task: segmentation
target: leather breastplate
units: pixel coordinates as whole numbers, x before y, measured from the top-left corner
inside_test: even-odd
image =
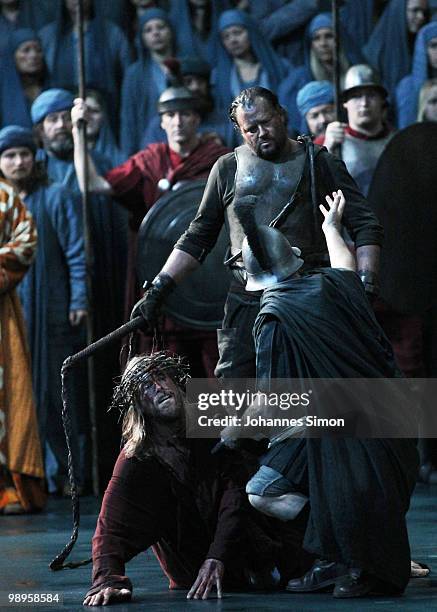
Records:
[[[306,157],[304,147],[289,159],[282,162],[273,162],[259,158],[246,144],[235,149],[237,164],[237,169],[235,177],[235,194],[232,203],[226,208],[225,216],[229,231],[231,250],[232,256],[240,251],[245,235],[235,209],[240,199],[248,195],[257,196],[255,208],[255,218],[257,223],[267,225],[276,217],[291,198],[294,192],[298,188],[293,205],[285,219],[277,226],[287,237],[292,244],[301,248],[304,255],[315,251],[313,230],[314,226],[314,217],[306,179],[304,174]],[[238,258],[237,265],[242,265],[242,261]]]

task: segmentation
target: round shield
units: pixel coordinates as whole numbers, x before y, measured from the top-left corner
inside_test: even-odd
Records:
[[[437,123],[417,123],[395,134],[385,149],[378,162],[368,194],[368,200],[384,229],[384,242],[381,254],[381,297],[392,309],[404,314],[421,314],[435,302],[437,285],[437,208],[436,204],[437,184],[437,175],[435,164],[437,157]]]
[[[137,272],[140,281],[152,281],[159,272],[170,254],[175,244],[194,218],[201,200],[206,181],[189,181],[178,189],[168,192],[158,200],[144,218],[139,231],[138,238]],[[222,230],[216,245],[200,267],[183,281],[168,297],[165,304],[165,312],[178,322],[188,327],[210,330],[220,328],[223,316],[223,309],[230,282],[230,274],[223,264],[224,257],[228,242],[226,232]]]

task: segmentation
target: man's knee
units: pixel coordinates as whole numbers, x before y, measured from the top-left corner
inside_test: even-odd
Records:
[[[262,509],[264,505],[263,502],[264,498],[259,495],[251,494],[249,494],[248,497],[249,503],[256,509],[262,512]]]
[[[259,495],[249,494],[248,497],[250,504],[259,511],[267,515],[278,519],[282,521],[287,521],[295,519],[304,507],[308,500],[306,496],[300,493],[288,493],[278,496],[268,496],[264,497]]]

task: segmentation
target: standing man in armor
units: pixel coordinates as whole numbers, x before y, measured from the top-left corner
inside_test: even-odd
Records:
[[[355,244],[358,272],[369,295],[376,292],[378,260],[383,230],[342,163],[320,147],[312,147],[311,143],[291,140],[288,136],[286,113],[273,92],[261,87],[254,87],[242,91],[230,107],[230,118],[241,133],[244,143],[233,152],[221,157],[213,167],[197,215],[176,245],[163,268],[157,276],[138,307],[147,321],[153,321],[168,293],[191,271],[195,270],[214,246],[223,223],[228,227],[230,241],[230,252],[226,262],[232,269],[234,277],[225,307],[225,316],[222,329],[218,333],[220,359],[215,373],[221,377],[255,377],[255,352],[252,336],[252,328],[259,309],[259,296],[245,292],[245,271],[241,256],[241,246],[245,236],[241,219],[250,207],[255,207],[255,219],[258,224],[268,224],[276,219],[275,226],[283,232],[290,242],[301,249],[306,269],[329,266],[329,258],[325,239],[321,228],[319,204],[325,194],[341,188],[347,200],[343,221]]]
[[[128,276],[126,302],[128,313],[140,296],[140,287],[135,270],[137,232],[146,213],[166,192],[177,188],[185,182],[206,178],[217,159],[230,149],[209,139],[203,139],[199,132],[201,100],[184,86],[169,86],[161,95],[157,104],[162,126],[167,136],[167,142],[152,143],[102,176],[88,155],[89,183],[89,192],[110,195],[129,212]],[[195,337],[193,330],[185,328],[167,317],[163,327],[166,337],[167,348],[173,352],[189,356],[196,352],[201,355],[202,370],[196,374],[212,376],[217,359],[215,337],[208,331],[198,332]],[[84,190],[83,157],[80,133],[77,127],[79,121],[88,115],[84,100],[76,99],[72,112],[75,165],[80,187]],[[151,347],[152,341],[145,340],[141,348],[146,351]]]
[[[315,142],[324,146],[332,153],[340,146],[341,156],[349,172],[357,183],[363,194],[367,196],[375,168],[384,149],[394,133],[388,124],[386,118],[388,92],[382,85],[378,75],[370,66],[363,64],[352,66],[346,73],[344,89],[342,93],[343,105],[347,111],[348,119],[348,124],[335,121],[327,126],[325,134],[317,138]]]

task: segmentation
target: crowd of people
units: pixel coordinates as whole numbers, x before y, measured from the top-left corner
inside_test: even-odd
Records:
[[[248,292],[244,248],[248,207],[257,205],[256,220],[262,226],[281,216],[281,232],[302,252],[302,274],[323,268],[321,284],[333,282],[339,292],[346,277],[327,274],[328,266],[356,270],[373,308],[356,286],[352,291],[363,307],[369,329],[382,329],[393,348],[396,364],[379,362],[387,377],[399,369],[407,377],[433,376],[436,364],[427,360],[426,317],[379,296],[378,266],[384,231],[366,200],[381,156],[402,129],[426,122],[425,131],[437,122],[437,5],[432,0],[346,0],[340,3],[340,117],[334,109],[334,29],[328,0],[83,0],[86,99],[78,98],[78,0],[0,0],[0,204],[0,513],[9,514],[42,510],[48,493],[69,494],[66,445],[61,420],[62,401],[60,371],[64,359],[86,345],[86,318],[92,309],[96,338],[105,335],[130,317],[133,306],[150,324],[135,349],[148,353],[156,346],[155,326],[159,307],[188,273],[198,268],[215,244],[224,223],[229,230],[230,246],[227,261],[233,276],[217,345],[215,331],[194,329],[167,315],[159,320],[164,347],[196,364],[192,376],[251,378],[286,367],[287,376],[303,375],[289,366],[296,356],[262,363],[252,330],[264,337],[259,315],[261,293]],[[156,493],[156,508],[140,499],[141,512],[152,515],[160,503],[171,506],[175,490],[191,487],[185,462],[174,462],[174,452],[162,447],[163,432],[173,438],[180,452],[180,426],[159,421],[161,407],[150,391],[149,420],[156,407],[156,439],[144,456],[162,478],[137,462],[144,447],[121,451],[94,538],[94,584],[85,602],[94,605],[131,596],[132,587],[124,574],[124,562],[152,544],[171,585],[191,587],[190,597],[205,597],[214,585],[218,591],[237,527],[234,519],[225,520],[233,505],[244,511],[260,542],[241,533],[243,563],[229,572],[228,579],[238,585],[288,585],[289,591],[318,590],[320,573],[331,586],[348,576],[349,585],[336,587],[338,598],[366,594],[380,587],[402,591],[410,574],[404,518],[415,475],[414,448],[373,448],[385,467],[391,453],[405,461],[392,484],[400,504],[393,511],[403,538],[397,565],[369,577],[374,555],[362,546],[364,581],[344,561],[359,559],[355,551],[339,546],[332,560],[326,535],[352,526],[325,525],[304,538],[308,504],[303,504],[289,534],[280,515],[264,508],[269,482],[247,464],[227,477],[201,444],[186,461],[205,462],[200,484],[211,498],[199,498],[199,506],[223,504],[222,526],[214,513],[202,522],[210,549],[187,549],[184,570],[172,547],[184,526],[169,515],[160,518],[172,538],[162,541],[160,528],[143,530],[134,543],[122,533],[116,553],[104,530],[118,515],[105,516],[114,499],[117,512],[127,512],[117,496],[125,496],[134,526],[138,521],[126,491],[117,492],[116,478],[149,480]],[[143,218],[162,196],[188,182],[208,179],[198,213],[140,303],[142,281],[136,271],[138,234]],[[108,483],[121,439],[116,411],[107,413],[115,377],[121,374],[118,345],[96,359],[97,425],[105,434],[99,442],[101,479]],[[80,491],[89,486],[90,450],[87,377],[84,365],[70,389],[72,406],[72,448]],[[337,222],[346,227],[348,248],[357,264],[335,265],[318,204],[341,188],[347,203]],[[305,478],[291,491],[305,496],[317,521],[315,449],[298,447],[283,451],[299,465],[309,461]],[[92,294],[88,296],[81,193],[89,190],[92,257]],[[432,444],[421,449],[422,478],[429,480],[436,460]],[[132,361],[126,371],[150,372],[157,389],[154,361]],[[181,365],[164,357],[173,397]],[[84,173],[83,119],[88,139],[87,182]],[[395,544],[388,542],[379,559],[396,558]],[[241,488],[250,478],[249,509],[243,505]],[[284,218],[282,208],[292,193],[293,214]],[[295,474],[277,468],[278,477],[296,483]],[[334,449],[318,449],[319,461],[328,460]],[[366,454],[366,448],[344,448],[352,457]],[[226,484],[230,492],[222,499],[214,493]],[[124,442],[133,436],[124,417]],[[176,485],[165,472],[169,465],[176,473]],[[315,567],[308,549],[323,560]],[[108,568],[98,559],[117,557]],[[293,563],[285,563],[291,543]],[[329,201],[335,210],[341,195]],[[373,376],[358,368],[354,375]],[[263,467],[279,466],[264,460]]]

